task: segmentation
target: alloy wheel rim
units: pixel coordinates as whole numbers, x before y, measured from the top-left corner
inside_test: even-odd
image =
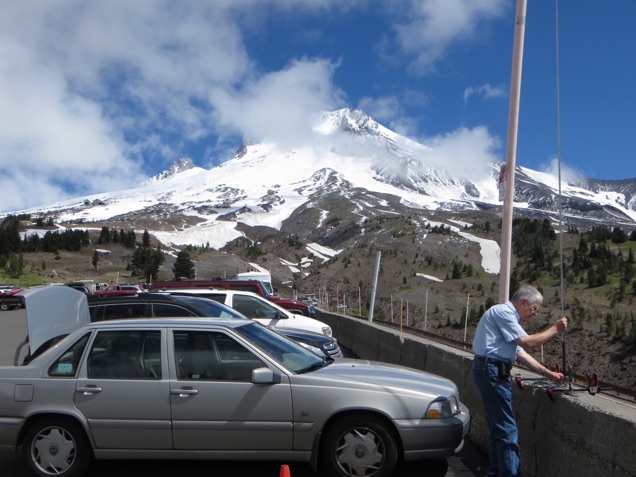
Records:
[[[382,439],[374,432],[370,429],[366,428],[355,428],[344,434],[338,443],[336,450],[336,461],[341,470],[347,475],[352,476],[359,476],[370,477],[374,475],[381,469],[384,458],[384,447]]]
[[[39,432],[33,441],[31,449],[31,459],[36,468],[45,475],[60,475],[65,473],[73,464],[76,458],[76,446],[73,437],[64,429],[57,427],[47,427]]]

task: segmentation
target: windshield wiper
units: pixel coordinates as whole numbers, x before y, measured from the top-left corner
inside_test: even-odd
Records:
[[[333,358],[328,358],[331,360],[327,361],[327,358],[321,358],[320,362],[313,363],[313,364],[304,369],[299,371],[299,374],[301,374],[313,371],[324,367],[333,362]]]

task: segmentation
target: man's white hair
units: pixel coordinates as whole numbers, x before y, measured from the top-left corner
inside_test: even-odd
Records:
[[[538,301],[542,301],[543,297],[541,293],[534,287],[529,285],[523,285],[514,293],[511,299],[511,302],[516,303],[524,299],[531,303],[534,303]]]

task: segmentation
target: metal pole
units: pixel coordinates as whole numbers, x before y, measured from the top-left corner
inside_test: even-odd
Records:
[[[376,294],[377,286],[379,271],[380,267],[381,253],[379,250],[377,254],[375,270],[373,284],[371,300],[368,321],[371,322],[373,321],[373,316],[374,306]]]
[[[426,291],[425,310],[424,329],[425,332],[427,329],[427,320],[428,302],[428,288]]]
[[[467,334],[467,327],[469,315],[469,310],[470,296],[468,293],[467,298],[466,313],[465,320],[464,339],[463,341],[466,342]]]
[[[557,103],[557,144],[558,172],[559,192],[558,197],[559,219],[559,227],[560,231],[559,235],[560,271],[560,316],[564,316],[565,312],[564,304],[565,300],[564,275],[564,256],[563,235],[564,237],[563,222],[562,191],[561,162],[561,125],[560,102],[560,65],[559,42],[559,17],[558,0],[555,0],[555,18],[556,30],[555,34],[556,40],[556,73],[557,79],[556,83]],[[564,374],[566,371],[566,335],[564,331],[561,335],[562,351],[562,367]]]
[[[409,302],[407,299],[406,304],[406,326],[409,326]]]
[[[506,156],[506,189],[504,201],[501,246],[500,282],[499,289],[499,302],[504,303],[509,299],[510,289],[511,248],[512,226],[512,217],[514,194],[514,186],[518,125],[522,66],[527,0],[517,0],[517,7],[515,19],[515,25],[509,109]]]

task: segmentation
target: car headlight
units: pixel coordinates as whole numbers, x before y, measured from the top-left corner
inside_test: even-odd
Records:
[[[459,412],[459,408],[455,397],[451,397],[449,398],[439,398],[431,403],[428,407],[426,413],[426,418],[435,419],[451,417]]]
[[[322,332],[327,336],[331,337],[332,335],[332,330],[330,326],[324,326],[326,327],[322,327]]]
[[[321,357],[325,357],[325,354],[320,348],[307,344],[308,343],[299,342],[300,345],[317,355]]]

